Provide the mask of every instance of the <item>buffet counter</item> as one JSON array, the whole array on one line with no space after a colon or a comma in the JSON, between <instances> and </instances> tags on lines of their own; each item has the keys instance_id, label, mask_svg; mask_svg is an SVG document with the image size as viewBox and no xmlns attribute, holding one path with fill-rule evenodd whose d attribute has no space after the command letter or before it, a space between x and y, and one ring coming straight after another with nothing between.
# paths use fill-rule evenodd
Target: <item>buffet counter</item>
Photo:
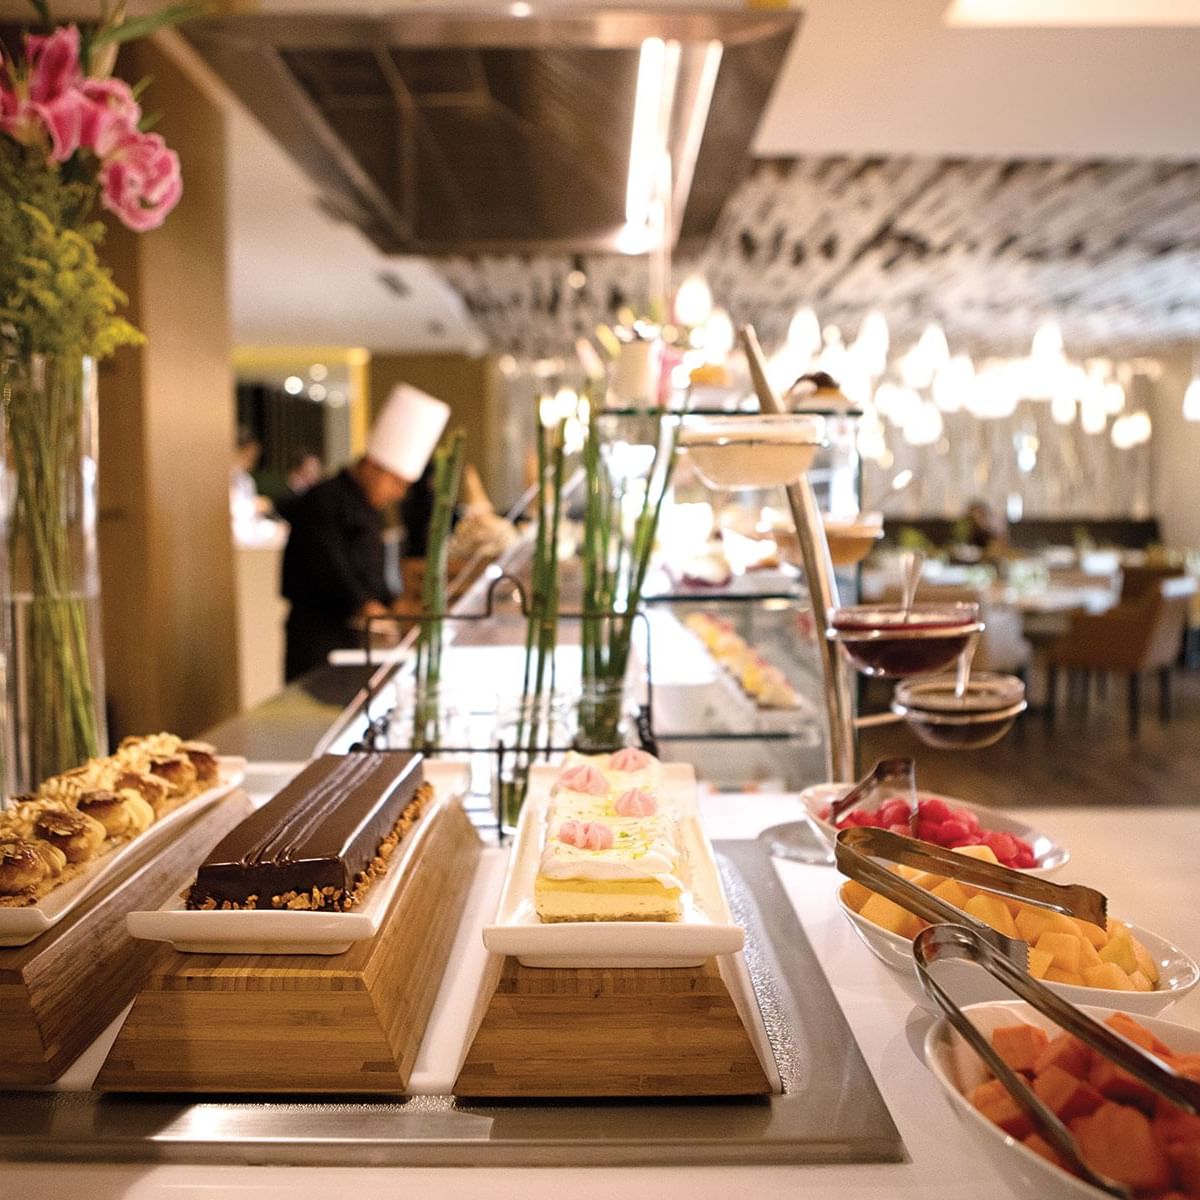
<instances>
[{"instance_id":1,"label":"buffet counter","mask_svg":"<svg viewBox=\"0 0 1200 1200\"><path fill-rule=\"evenodd\" d=\"M87 1195L95 1200L188 1200L210 1196L314 1200L341 1193L358 1198L449 1195L466 1200L509 1196L606 1198L618 1191L630 1200L670 1197L865 1197L998 1199L1013 1194L972 1146L921 1058L921 1046L932 1019L911 1004L900 977L871 956L837 908L834 895L840 878L833 869L778 862L778 873L906 1144L911 1161L898 1165L822 1167L559 1169L430 1169L6 1164L0 1171L4 1194L36 1199ZM1193 847L1200 843L1200 811L1193 809L1090 809L1022 810L1021 817L1066 843L1073 855L1063 877L1097 884L1107 892L1115 912L1186 946L1193 942L1197 888ZM748 838L769 825L796 817L798 805L793 797L720 795L703 800L706 828L714 839ZM1200 992L1194 992L1166 1014L1169 1020L1200 1027Z\"/></svg>"}]
</instances>

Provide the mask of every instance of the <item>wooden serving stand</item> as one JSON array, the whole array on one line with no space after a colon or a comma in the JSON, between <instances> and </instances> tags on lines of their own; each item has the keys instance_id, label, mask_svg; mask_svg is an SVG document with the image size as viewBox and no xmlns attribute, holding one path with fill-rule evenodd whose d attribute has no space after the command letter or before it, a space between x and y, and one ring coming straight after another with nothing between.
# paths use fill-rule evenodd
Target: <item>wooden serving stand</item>
<instances>
[{"instance_id":1,"label":"wooden serving stand","mask_svg":"<svg viewBox=\"0 0 1200 1200\"><path fill-rule=\"evenodd\" d=\"M403 1094L438 991L482 847L459 802L449 802L430 814L424 845L411 864L375 937L334 956L195 954L166 950L141 990L95 1083L103 1092L283 1093Z\"/></svg>"},{"instance_id":2,"label":"wooden serving stand","mask_svg":"<svg viewBox=\"0 0 1200 1200\"><path fill-rule=\"evenodd\" d=\"M249 812L249 799L237 790L202 812L165 846L140 860L135 858L123 880L82 903L55 926L25 946L0 949L0 1085L23 1086L51 1083L117 1016L134 995L159 952L156 944L132 938L126 931L127 912L157 908L192 879L197 862Z\"/></svg>"},{"instance_id":3,"label":"wooden serving stand","mask_svg":"<svg viewBox=\"0 0 1200 1200\"><path fill-rule=\"evenodd\" d=\"M475 1020L473 1039L453 1091L458 1097L491 1098L750 1096L769 1094L771 1087L714 958L697 968L528 968L512 957L492 956Z\"/></svg>"}]
</instances>

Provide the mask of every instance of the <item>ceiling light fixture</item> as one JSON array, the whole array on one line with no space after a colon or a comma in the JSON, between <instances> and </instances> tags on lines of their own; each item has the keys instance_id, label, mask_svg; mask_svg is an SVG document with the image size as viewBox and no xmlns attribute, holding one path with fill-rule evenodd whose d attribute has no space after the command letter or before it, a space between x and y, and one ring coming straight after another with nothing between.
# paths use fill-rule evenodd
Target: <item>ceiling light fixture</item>
<instances>
[{"instance_id":1,"label":"ceiling light fixture","mask_svg":"<svg viewBox=\"0 0 1200 1200\"><path fill-rule=\"evenodd\" d=\"M948 26L1113 27L1186 27L1200 25L1200 14L1193 0L954 0L947 9L943 21Z\"/></svg>"},{"instance_id":2,"label":"ceiling light fixture","mask_svg":"<svg viewBox=\"0 0 1200 1200\"><path fill-rule=\"evenodd\" d=\"M650 37L643 41L640 49L626 193L626 228L643 230L651 223L656 202L664 199L659 195L660 165L667 148L667 136L680 55L680 44Z\"/></svg>"}]
</instances>

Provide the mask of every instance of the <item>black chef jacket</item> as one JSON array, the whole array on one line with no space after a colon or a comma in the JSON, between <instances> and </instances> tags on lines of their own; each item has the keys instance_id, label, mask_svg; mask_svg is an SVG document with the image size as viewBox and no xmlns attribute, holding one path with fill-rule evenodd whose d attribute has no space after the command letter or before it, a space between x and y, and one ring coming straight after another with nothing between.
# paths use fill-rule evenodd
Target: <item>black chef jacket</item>
<instances>
[{"instance_id":1,"label":"black chef jacket","mask_svg":"<svg viewBox=\"0 0 1200 1200\"><path fill-rule=\"evenodd\" d=\"M371 506L351 471L347 470L317 485L298 498L290 510L291 532L283 555L282 594L292 604L287 622L286 675L288 681L325 661L330 650L361 644L361 633L349 628L349 620L371 599L389 605L393 598L384 578L383 515Z\"/></svg>"}]
</instances>

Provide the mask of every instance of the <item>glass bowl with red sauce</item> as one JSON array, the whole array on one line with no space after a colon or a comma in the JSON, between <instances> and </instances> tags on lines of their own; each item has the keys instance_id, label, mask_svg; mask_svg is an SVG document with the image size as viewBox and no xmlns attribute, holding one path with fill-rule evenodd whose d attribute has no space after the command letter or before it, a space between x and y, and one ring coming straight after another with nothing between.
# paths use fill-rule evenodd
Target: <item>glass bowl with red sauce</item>
<instances>
[{"instance_id":1,"label":"glass bowl with red sauce","mask_svg":"<svg viewBox=\"0 0 1200 1200\"><path fill-rule=\"evenodd\" d=\"M907 609L900 605L862 605L839 607L832 612L828 636L837 640L856 667L868 676L903 679L944 671L954 663L972 637L985 628L979 618L979 605L968 602L938 604L922 603Z\"/></svg>"},{"instance_id":2,"label":"glass bowl with red sauce","mask_svg":"<svg viewBox=\"0 0 1200 1200\"><path fill-rule=\"evenodd\" d=\"M980 749L994 744L1010 730L1018 715L1027 708L1024 684L1018 677L979 672L971 677L961 697L956 694L956 676L948 675L907 681L897 686L891 706L892 711L904 718L923 743L938 749Z\"/></svg>"}]
</instances>

